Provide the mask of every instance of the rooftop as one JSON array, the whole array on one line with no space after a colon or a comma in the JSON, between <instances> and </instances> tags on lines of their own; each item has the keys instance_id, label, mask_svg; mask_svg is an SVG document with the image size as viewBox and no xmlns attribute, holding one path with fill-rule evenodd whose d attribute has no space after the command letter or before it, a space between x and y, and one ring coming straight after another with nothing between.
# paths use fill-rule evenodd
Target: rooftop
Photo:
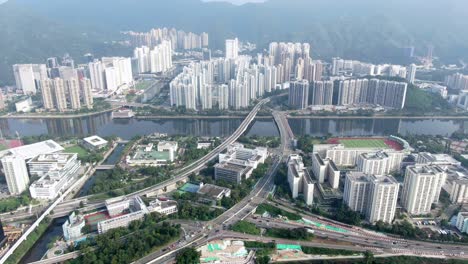
<instances>
[{"instance_id":1,"label":"rooftop","mask_svg":"<svg viewBox=\"0 0 468 264\"><path fill-rule=\"evenodd\" d=\"M134 154L134 159L137 160L164 160L166 161L170 160L170 153L166 151L158 151L154 150L150 151L144 151L144 147L137 150L135 156Z\"/></svg>"},{"instance_id":2,"label":"rooftop","mask_svg":"<svg viewBox=\"0 0 468 264\"><path fill-rule=\"evenodd\" d=\"M368 182L368 179L366 174L362 172L356 172L352 171L354 172L349 172L346 177L353 181L358 182L356 181L364 182Z\"/></svg>"},{"instance_id":3,"label":"rooftop","mask_svg":"<svg viewBox=\"0 0 468 264\"><path fill-rule=\"evenodd\" d=\"M216 168L220 168L229 170L243 173L247 168L246 166L239 165L226 162L224 163L220 163L215 165Z\"/></svg>"},{"instance_id":4,"label":"rooftop","mask_svg":"<svg viewBox=\"0 0 468 264\"><path fill-rule=\"evenodd\" d=\"M199 189L198 193L200 193L200 194L212 197L217 197L223 193L230 190L230 189L222 187L210 184L205 184L204 186Z\"/></svg>"},{"instance_id":5,"label":"rooftop","mask_svg":"<svg viewBox=\"0 0 468 264\"><path fill-rule=\"evenodd\" d=\"M413 166L408 166L407 168L415 173L422 174L431 174L440 173L444 171L443 169L436 165L417 165Z\"/></svg>"},{"instance_id":6,"label":"rooftop","mask_svg":"<svg viewBox=\"0 0 468 264\"><path fill-rule=\"evenodd\" d=\"M365 159L372 160L381 160L387 158L388 158L388 154L387 154L383 152L372 152L370 153L365 153L361 154Z\"/></svg>"},{"instance_id":7,"label":"rooftop","mask_svg":"<svg viewBox=\"0 0 468 264\"><path fill-rule=\"evenodd\" d=\"M11 149L8 152L15 156L20 157L26 160L26 159L30 159L35 157L41 154L49 154L62 151L65 149L59 145L59 144L52 140L46 140L48 141L44 141Z\"/></svg>"},{"instance_id":8,"label":"rooftop","mask_svg":"<svg viewBox=\"0 0 468 264\"><path fill-rule=\"evenodd\" d=\"M418 155L420 155L426 159L429 163L433 162L434 163L444 163L455 164L459 164L461 163L450 155L446 154L432 154L427 152L423 152Z\"/></svg>"},{"instance_id":9,"label":"rooftop","mask_svg":"<svg viewBox=\"0 0 468 264\"><path fill-rule=\"evenodd\" d=\"M109 142L96 135L82 139L86 142L94 146L98 146L101 145L106 144Z\"/></svg>"},{"instance_id":10,"label":"rooftop","mask_svg":"<svg viewBox=\"0 0 468 264\"><path fill-rule=\"evenodd\" d=\"M29 161L28 164L33 163L65 163L72 158L78 155L74 153L55 153L53 154L42 154L38 156L37 156Z\"/></svg>"}]
</instances>

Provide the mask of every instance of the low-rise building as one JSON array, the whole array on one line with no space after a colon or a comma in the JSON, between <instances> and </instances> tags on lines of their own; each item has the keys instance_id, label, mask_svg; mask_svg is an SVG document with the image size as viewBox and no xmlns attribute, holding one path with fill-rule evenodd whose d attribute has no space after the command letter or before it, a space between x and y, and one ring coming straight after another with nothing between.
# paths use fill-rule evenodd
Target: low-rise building
<instances>
[{"instance_id":1,"label":"low-rise building","mask_svg":"<svg viewBox=\"0 0 468 264\"><path fill-rule=\"evenodd\" d=\"M262 147L258 147L255 149L251 149L245 148L243 144L237 143L228 146L227 152L219 154L219 163L227 162L240 165L247 166L251 167L255 169L257 168L258 164L264 163L268 156L268 152L267 148Z\"/></svg>"},{"instance_id":2,"label":"low-rise building","mask_svg":"<svg viewBox=\"0 0 468 264\"><path fill-rule=\"evenodd\" d=\"M214 166L215 170L215 179L218 180L223 180L228 182L235 183L239 184L242 180L243 178L248 179L251 175L253 171L253 167L250 167L231 163L227 162L222 162L224 163L219 163Z\"/></svg>"},{"instance_id":3,"label":"low-rise building","mask_svg":"<svg viewBox=\"0 0 468 264\"><path fill-rule=\"evenodd\" d=\"M96 135L89 137L83 139L83 146L88 149L93 151L98 150L105 148L108 144L108 141L107 141L100 137Z\"/></svg>"},{"instance_id":4,"label":"low-rise building","mask_svg":"<svg viewBox=\"0 0 468 264\"><path fill-rule=\"evenodd\" d=\"M322 185L326 180L333 189L338 189L339 185L340 176L340 172L333 161L333 160L326 158L327 159L322 159L317 151L312 154L312 170L317 181Z\"/></svg>"},{"instance_id":5,"label":"low-rise building","mask_svg":"<svg viewBox=\"0 0 468 264\"><path fill-rule=\"evenodd\" d=\"M30 97L29 98L22 100L16 103L15 104L16 112L21 113L27 113L32 111L33 107L32 101Z\"/></svg>"},{"instance_id":6,"label":"low-rise building","mask_svg":"<svg viewBox=\"0 0 468 264\"><path fill-rule=\"evenodd\" d=\"M97 225L99 234L104 233L112 229L120 227L126 227L132 222L137 220L141 220L149 211L145 204L139 196L135 196L131 198L122 198L112 199L106 200L106 208L108 213L111 218L106 220L100 221Z\"/></svg>"},{"instance_id":7,"label":"low-rise building","mask_svg":"<svg viewBox=\"0 0 468 264\"><path fill-rule=\"evenodd\" d=\"M174 161L175 157L175 153L171 150L166 149L166 151L160 151L154 148L154 143L150 143L147 145L139 145L134 148L133 153L126 157L126 161L127 165L132 166L151 166L156 167L161 166L165 166L169 164ZM166 148L161 147L162 150Z\"/></svg>"},{"instance_id":8,"label":"low-rise building","mask_svg":"<svg viewBox=\"0 0 468 264\"><path fill-rule=\"evenodd\" d=\"M32 198L50 200L55 199L73 179L78 174L81 162L78 159L77 154L63 153L57 153L55 154L42 154L28 161L28 166L30 175L40 177L40 179L34 182L29 188Z\"/></svg>"},{"instance_id":9,"label":"low-rise building","mask_svg":"<svg viewBox=\"0 0 468 264\"><path fill-rule=\"evenodd\" d=\"M453 152L461 154L467 152L468 152L468 140L463 140L465 141L452 141L450 146L450 150Z\"/></svg>"},{"instance_id":10,"label":"low-rise building","mask_svg":"<svg viewBox=\"0 0 468 264\"><path fill-rule=\"evenodd\" d=\"M456 225L457 229L462 233L468 234L468 212L459 212L458 217L457 215L457 220Z\"/></svg>"},{"instance_id":11,"label":"low-rise building","mask_svg":"<svg viewBox=\"0 0 468 264\"><path fill-rule=\"evenodd\" d=\"M84 217L80 215L76 215L74 211L69 216L67 220L62 226L63 234L64 234L64 238L66 242L72 242L80 238L84 235L82 231L86 224Z\"/></svg>"},{"instance_id":12,"label":"low-rise building","mask_svg":"<svg viewBox=\"0 0 468 264\"><path fill-rule=\"evenodd\" d=\"M229 188L222 187L210 184L206 184L200 183L200 188L197 193L209 199L217 201L222 199L224 197L230 197L231 191Z\"/></svg>"},{"instance_id":13,"label":"low-rise building","mask_svg":"<svg viewBox=\"0 0 468 264\"><path fill-rule=\"evenodd\" d=\"M213 142L211 141L198 141L197 144L197 149L207 149L211 148L211 147L213 144Z\"/></svg>"},{"instance_id":14,"label":"low-rise building","mask_svg":"<svg viewBox=\"0 0 468 264\"><path fill-rule=\"evenodd\" d=\"M249 149L245 148L243 144L237 143L228 146L227 152L219 154L219 163L215 165L215 178L224 180L229 182L240 183L243 178L248 179L251 175L254 169L256 169L259 164L264 163L268 156L268 152L267 148L263 148Z\"/></svg>"},{"instance_id":15,"label":"low-rise building","mask_svg":"<svg viewBox=\"0 0 468 264\"><path fill-rule=\"evenodd\" d=\"M173 214L178 212L177 202L175 201L163 201L157 200L152 202L151 202L148 208L149 211L152 212L156 212L161 214L168 215Z\"/></svg>"},{"instance_id":16,"label":"low-rise building","mask_svg":"<svg viewBox=\"0 0 468 264\"><path fill-rule=\"evenodd\" d=\"M289 156L288 163L288 180L292 195L293 198L297 198L301 192L307 205L313 205L313 198L315 185L315 181L313 181L306 167L305 167L301 156L294 154Z\"/></svg>"},{"instance_id":17,"label":"low-rise building","mask_svg":"<svg viewBox=\"0 0 468 264\"><path fill-rule=\"evenodd\" d=\"M178 143L174 141L160 141L158 144L157 148L158 152L167 152L169 155L169 161L172 162L174 161L177 153L178 147Z\"/></svg>"}]
</instances>

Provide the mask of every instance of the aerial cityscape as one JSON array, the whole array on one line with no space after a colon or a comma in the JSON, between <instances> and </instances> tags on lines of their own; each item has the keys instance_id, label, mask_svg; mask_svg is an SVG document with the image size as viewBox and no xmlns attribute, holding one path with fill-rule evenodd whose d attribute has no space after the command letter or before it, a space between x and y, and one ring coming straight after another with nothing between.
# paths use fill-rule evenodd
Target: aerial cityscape
<instances>
[{"instance_id":1,"label":"aerial cityscape","mask_svg":"<svg viewBox=\"0 0 468 264\"><path fill-rule=\"evenodd\" d=\"M467 15L468 3L434 0L407 4L399 0L392 6L382 0L351 0L339 5L322 0L211 1L191 0L157 1L143 0L140 6L131 1L54 1L10 0L0 4L0 56L0 214L0 264L107 263L173 263L177 264L356 263L468 263L468 93L467 42L464 36L441 39L451 26L459 29L459 16ZM441 15L440 22L426 20L427 31L416 21L405 29L411 37L403 37L395 21L409 23L408 9L425 4L427 15L444 6L453 17ZM372 8L391 9L396 16L374 18ZM313 21L305 23L301 15L314 14ZM418 9L415 18L424 11Z\"/></svg>"}]
</instances>

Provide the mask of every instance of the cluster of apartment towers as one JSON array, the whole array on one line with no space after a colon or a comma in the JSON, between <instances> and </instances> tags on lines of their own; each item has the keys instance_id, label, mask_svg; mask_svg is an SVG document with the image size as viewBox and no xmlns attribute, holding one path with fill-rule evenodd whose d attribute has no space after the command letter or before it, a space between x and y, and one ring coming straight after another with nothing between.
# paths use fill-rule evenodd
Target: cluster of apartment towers
<instances>
[{"instance_id":1,"label":"cluster of apartment towers","mask_svg":"<svg viewBox=\"0 0 468 264\"><path fill-rule=\"evenodd\" d=\"M222 109L240 109L247 108L252 101L272 91L286 89L290 81L295 78L300 79L304 78L310 81L320 80L323 69L321 61L312 61L310 54L310 45L306 43L271 43L268 54L259 54L255 59L249 56L239 55L239 39L227 39L226 44L225 58L218 58L207 61L195 62L184 68L182 73L175 78L170 84L171 105L193 110L203 110L215 108Z\"/></svg>"},{"instance_id":2,"label":"cluster of apartment towers","mask_svg":"<svg viewBox=\"0 0 468 264\"><path fill-rule=\"evenodd\" d=\"M301 193L307 205L313 205L314 188L317 182L321 184L328 183L329 187L339 189L341 171L337 168L354 167L357 169L346 173L344 187L343 202L352 210L366 216L366 220L372 223L379 221L390 223L394 219L399 196L402 207L411 215L424 215L430 213L432 204L438 202L442 187L446 183L447 173L442 163L436 163L430 153L420 153L414 165L406 167L406 174L400 195L400 183L390 173L400 172L403 159L410 154L409 145L403 140L396 137L392 139L401 141L406 147L401 150L389 148L385 149L373 148L352 148L339 144L322 144L314 146L314 151L311 155L312 163L312 170L315 180L311 176L309 170L305 167L300 155L291 155L288 162L288 180L293 197L298 197Z\"/></svg>"},{"instance_id":3,"label":"cluster of apartment towers","mask_svg":"<svg viewBox=\"0 0 468 264\"><path fill-rule=\"evenodd\" d=\"M35 95L39 90L42 96L43 106L45 110L56 111L78 110L84 107L89 109L93 107L94 97L105 97L108 95L116 93L121 89L127 88L133 86L132 62L131 58L116 57L104 57L100 60L95 60L92 55L88 54L84 57L90 62L76 67L72 58L65 59L59 65L57 58L49 58L46 64L19 64L13 65L13 69L16 81L16 86L26 94Z\"/></svg>"},{"instance_id":4,"label":"cluster of apartment towers","mask_svg":"<svg viewBox=\"0 0 468 264\"><path fill-rule=\"evenodd\" d=\"M50 111L57 111L78 110L84 107L89 109L93 107L93 97L107 97L113 94L120 94L134 85L133 73L163 73L172 68L172 62L173 50L177 49L186 50L197 49L208 47L208 34L204 33L198 35L191 32L187 33L173 29L162 28L164 29L154 29L147 33L125 32L130 38L130 42L137 47L134 51L134 58L116 57L104 57L100 60L96 60L90 53L85 55L86 63L75 67L75 61L67 54L60 63L56 57L47 59L47 64L20 64L12 65L17 88L28 95L34 95L41 90L44 109Z\"/></svg>"}]
</instances>

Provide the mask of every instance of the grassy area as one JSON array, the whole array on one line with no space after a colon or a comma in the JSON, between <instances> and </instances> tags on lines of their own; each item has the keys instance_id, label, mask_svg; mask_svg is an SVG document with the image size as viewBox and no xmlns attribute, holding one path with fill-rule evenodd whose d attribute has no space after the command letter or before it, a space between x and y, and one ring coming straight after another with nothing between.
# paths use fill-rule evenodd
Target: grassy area
<instances>
[{"instance_id":1,"label":"grassy area","mask_svg":"<svg viewBox=\"0 0 468 264\"><path fill-rule=\"evenodd\" d=\"M20 263L21 260L28 252L33 246L40 237L44 234L48 227L50 223L50 221L47 217L46 220L41 223L28 237L29 238L21 243L21 244L6 261L5 263L8 264L13 264Z\"/></svg>"},{"instance_id":2,"label":"grassy area","mask_svg":"<svg viewBox=\"0 0 468 264\"><path fill-rule=\"evenodd\" d=\"M347 259L337 260L326 260L326 263L322 260L311 260L303 261L283 262L286 264L312 264L310 263L317 264L327 263L332 264L364 264L368 263L379 264L392 264L396 263L401 264L468 264L468 261L464 260L448 259L440 259L416 257L402 256L397 257L379 258L375 258L370 262L365 261L367 260L361 259L362 260L355 259L345 260Z\"/></svg>"},{"instance_id":3,"label":"grassy area","mask_svg":"<svg viewBox=\"0 0 468 264\"><path fill-rule=\"evenodd\" d=\"M263 214L266 212L275 217L280 216L286 217L290 220L299 220L303 218L299 215L294 213L291 213L271 205L267 204L262 204L258 206L256 210L256 214L262 215Z\"/></svg>"},{"instance_id":4,"label":"grassy area","mask_svg":"<svg viewBox=\"0 0 468 264\"><path fill-rule=\"evenodd\" d=\"M11 197L3 199L0 199L0 213L2 213L12 211L22 206L26 206L30 204L31 203L31 199L28 191L26 191L18 197Z\"/></svg>"},{"instance_id":5,"label":"grassy area","mask_svg":"<svg viewBox=\"0 0 468 264\"><path fill-rule=\"evenodd\" d=\"M259 228L257 228L255 224L245 221L240 221L235 224L231 228L233 231L247 234L256 235L260 235L261 232Z\"/></svg>"},{"instance_id":6,"label":"grassy area","mask_svg":"<svg viewBox=\"0 0 468 264\"><path fill-rule=\"evenodd\" d=\"M328 248L324 248L308 247L304 247L303 245L302 250L305 254L316 255L330 255L336 256L338 255L347 256L359 254L361 253L353 251L347 250L336 249Z\"/></svg>"},{"instance_id":7,"label":"grassy area","mask_svg":"<svg viewBox=\"0 0 468 264\"><path fill-rule=\"evenodd\" d=\"M313 239L314 235L310 233L304 228L287 229L279 228L270 228L266 230L265 235L265 236L279 238L295 240L308 240Z\"/></svg>"},{"instance_id":8,"label":"grassy area","mask_svg":"<svg viewBox=\"0 0 468 264\"><path fill-rule=\"evenodd\" d=\"M135 89L138 90L145 90L150 87L153 83L152 81L146 81L144 80L139 82L135 85Z\"/></svg>"},{"instance_id":9,"label":"grassy area","mask_svg":"<svg viewBox=\"0 0 468 264\"><path fill-rule=\"evenodd\" d=\"M344 140L340 140L340 143L344 145L347 148L388 148L388 146L383 139L342 139Z\"/></svg>"},{"instance_id":10,"label":"grassy area","mask_svg":"<svg viewBox=\"0 0 468 264\"><path fill-rule=\"evenodd\" d=\"M82 158L88 155L90 153L87 150L80 146L76 145L74 146L73 146L65 148L64 152L67 153L74 153L78 154L78 157L81 158Z\"/></svg>"},{"instance_id":11,"label":"grassy area","mask_svg":"<svg viewBox=\"0 0 468 264\"><path fill-rule=\"evenodd\" d=\"M246 248L254 249L265 248L274 249L276 248L276 244L272 242L266 243L255 241L244 241L244 244Z\"/></svg>"}]
</instances>

